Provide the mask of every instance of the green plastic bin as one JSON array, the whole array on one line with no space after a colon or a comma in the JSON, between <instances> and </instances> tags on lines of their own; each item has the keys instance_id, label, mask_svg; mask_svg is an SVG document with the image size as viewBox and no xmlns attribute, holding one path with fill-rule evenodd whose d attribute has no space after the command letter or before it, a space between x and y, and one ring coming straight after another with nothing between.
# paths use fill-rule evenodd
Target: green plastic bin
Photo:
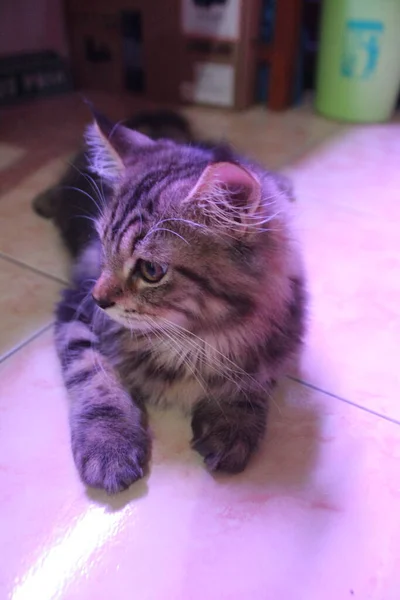
<instances>
[{"instance_id":1,"label":"green plastic bin","mask_svg":"<svg viewBox=\"0 0 400 600\"><path fill-rule=\"evenodd\" d=\"M328 117L356 122L376 122L388 120L393 112L400 86L400 0L325 0L323 4L319 56L317 73L316 106L317 110Z\"/></svg>"}]
</instances>

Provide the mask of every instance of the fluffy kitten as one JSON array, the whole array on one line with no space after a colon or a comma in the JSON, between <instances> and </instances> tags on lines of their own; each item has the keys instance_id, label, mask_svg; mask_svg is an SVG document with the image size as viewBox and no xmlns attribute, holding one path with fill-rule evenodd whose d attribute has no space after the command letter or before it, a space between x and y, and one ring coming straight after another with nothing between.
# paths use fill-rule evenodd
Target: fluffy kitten
<instances>
[{"instance_id":1,"label":"fluffy kitten","mask_svg":"<svg viewBox=\"0 0 400 600\"><path fill-rule=\"evenodd\" d=\"M142 477L149 454L150 439L145 424L145 404L180 405L190 413L193 433L192 447L202 455L210 471L242 472L265 433L269 396L275 383L301 345L304 329L305 295L301 263L291 235L287 214L288 199L280 178L227 149L181 145L165 140L154 141L146 136L98 117L87 133L90 168L96 178L92 185L98 208L88 242L77 260L71 287L65 290L57 310L56 343L71 404L70 418L73 456L84 483L116 493Z\"/></svg>"}]
</instances>

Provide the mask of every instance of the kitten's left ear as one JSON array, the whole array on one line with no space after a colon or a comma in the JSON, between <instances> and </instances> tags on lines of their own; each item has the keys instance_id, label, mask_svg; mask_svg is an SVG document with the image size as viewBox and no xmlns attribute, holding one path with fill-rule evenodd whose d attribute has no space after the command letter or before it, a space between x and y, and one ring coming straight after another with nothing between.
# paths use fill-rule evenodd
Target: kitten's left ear
<instances>
[{"instance_id":1,"label":"kitten's left ear","mask_svg":"<svg viewBox=\"0 0 400 600\"><path fill-rule=\"evenodd\" d=\"M261 204L261 185L251 173L241 166L234 163L220 162L211 165L206 168L190 195L189 199L195 201L204 214L221 225L242 225L243 230L250 224Z\"/></svg>"},{"instance_id":2,"label":"kitten's left ear","mask_svg":"<svg viewBox=\"0 0 400 600\"><path fill-rule=\"evenodd\" d=\"M135 153L154 145L154 141L142 134L127 128L120 124L114 124L104 116L92 109L94 118L94 122L87 127L85 138L88 150L90 166L91 170L102 178L111 185L115 184L123 175L128 162Z\"/></svg>"}]
</instances>

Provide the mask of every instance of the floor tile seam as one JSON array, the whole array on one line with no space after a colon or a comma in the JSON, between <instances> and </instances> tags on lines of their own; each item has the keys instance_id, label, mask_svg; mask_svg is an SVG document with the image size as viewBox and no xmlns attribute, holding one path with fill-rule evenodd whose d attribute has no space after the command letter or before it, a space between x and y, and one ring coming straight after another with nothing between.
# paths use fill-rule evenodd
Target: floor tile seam
<instances>
[{"instance_id":1,"label":"floor tile seam","mask_svg":"<svg viewBox=\"0 0 400 600\"><path fill-rule=\"evenodd\" d=\"M4 362L16 354L25 347L32 342L38 339L41 335L45 333L52 328L54 324L53 320L52 320L37 330L32 334L17 344L0 356L0 364Z\"/></svg>"},{"instance_id":2,"label":"floor tile seam","mask_svg":"<svg viewBox=\"0 0 400 600\"><path fill-rule=\"evenodd\" d=\"M22 268L28 270L37 275L42 276L52 281L64 286L68 284L68 280L60 278L48 272L33 266L4 252L0 251L0 258L6 261Z\"/></svg>"},{"instance_id":3,"label":"floor tile seam","mask_svg":"<svg viewBox=\"0 0 400 600\"><path fill-rule=\"evenodd\" d=\"M395 425L400 425L400 420L390 416L357 403L349 399L302 379L294 376L287 376L287 379L310 389L316 391L341 402L368 413L374 416L382 419Z\"/></svg>"}]
</instances>

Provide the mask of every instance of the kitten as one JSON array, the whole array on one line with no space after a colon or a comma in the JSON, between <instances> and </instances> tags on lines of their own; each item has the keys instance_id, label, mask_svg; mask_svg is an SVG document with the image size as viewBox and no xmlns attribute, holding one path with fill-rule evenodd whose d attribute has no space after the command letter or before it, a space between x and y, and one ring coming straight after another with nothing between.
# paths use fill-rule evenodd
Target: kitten
<instances>
[{"instance_id":1,"label":"kitten","mask_svg":"<svg viewBox=\"0 0 400 600\"><path fill-rule=\"evenodd\" d=\"M72 281L57 308L56 345L71 406L70 417L72 452L82 481L115 494L143 476L151 448L146 423L145 404L178 405L190 413L193 433L192 447L202 455L209 470L237 473L244 469L265 434L269 397L276 381L300 349L304 332L306 298L301 262L292 237L287 214L288 200L280 178L226 148L197 147L164 140L154 141L139 132L113 124L98 116L86 135L90 168L94 176L91 193L98 196L88 241L76 261Z\"/></svg>"}]
</instances>

